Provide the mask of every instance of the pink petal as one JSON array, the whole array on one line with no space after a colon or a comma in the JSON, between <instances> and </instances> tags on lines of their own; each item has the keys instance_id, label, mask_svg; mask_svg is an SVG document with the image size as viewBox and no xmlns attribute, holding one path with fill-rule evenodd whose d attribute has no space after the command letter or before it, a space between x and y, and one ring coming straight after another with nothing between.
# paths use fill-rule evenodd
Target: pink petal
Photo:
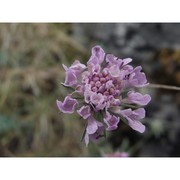
<instances>
[{"instance_id":1,"label":"pink petal","mask_svg":"<svg viewBox=\"0 0 180 180\"><path fill-rule=\"evenodd\" d=\"M67 86L73 86L77 85L77 77L74 72L73 70L67 70L66 72L66 76L64 85Z\"/></svg>"},{"instance_id":2,"label":"pink petal","mask_svg":"<svg viewBox=\"0 0 180 180\"><path fill-rule=\"evenodd\" d=\"M88 122L87 129L86 129L88 134L94 134L98 128L98 125L94 118L91 116L88 118Z\"/></svg>"},{"instance_id":3,"label":"pink petal","mask_svg":"<svg viewBox=\"0 0 180 180\"><path fill-rule=\"evenodd\" d=\"M115 130L118 126L119 121L119 117L117 117L113 115L112 115L107 111L106 110L106 115L104 119L104 121L107 125L108 126L107 129L109 131Z\"/></svg>"},{"instance_id":4,"label":"pink petal","mask_svg":"<svg viewBox=\"0 0 180 180\"><path fill-rule=\"evenodd\" d=\"M125 102L129 103L133 103L141 105L146 105L150 102L151 98L150 95L146 94L146 95L139 94L141 93L131 91L131 92L128 93L128 97Z\"/></svg>"},{"instance_id":5,"label":"pink petal","mask_svg":"<svg viewBox=\"0 0 180 180\"><path fill-rule=\"evenodd\" d=\"M66 96L66 97L64 101L65 102L63 102L56 100L57 107L58 107L61 112L68 113L70 114L74 112L75 107L78 103L76 99L72 99L70 96Z\"/></svg>"},{"instance_id":6,"label":"pink petal","mask_svg":"<svg viewBox=\"0 0 180 180\"><path fill-rule=\"evenodd\" d=\"M131 128L141 133L143 133L145 130L145 126L139 121L134 121L129 119L128 123Z\"/></svg>"},{"instance_id":7,"label":"pink petal","mask_svg":"<svg viewBox=\"0 0 180 180\"><path fill-rule=\"evenodd\" d=\"M101 62L102 64L102 62L104 59L105 53L103 49L102 50L101 46L98 46L98 45L92 48L92 55L98 58L100 64Z\"/></svg>"},{"instance_id":8,"label":"pink petal","mask_svg":"<svg viewBox=\"0 0 180 180\"><path fill-rule=\"evenodd\" d=\"M86 119L91 115L90 111L90 107L88 106L82 106L78 111L77 109L78 114L82 117L84 118L82 119Z\"/></svg>"}]
</instances>

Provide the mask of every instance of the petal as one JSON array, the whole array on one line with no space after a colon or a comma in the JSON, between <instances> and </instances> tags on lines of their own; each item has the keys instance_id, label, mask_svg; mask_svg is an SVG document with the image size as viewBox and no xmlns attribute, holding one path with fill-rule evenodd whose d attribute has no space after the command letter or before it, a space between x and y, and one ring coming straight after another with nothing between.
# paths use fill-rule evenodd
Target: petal
<instances>
[{"instance_id":1,"label":"petal","mask_svg":"<svg viewBox=\"0 0 180 180\"><path fill-rule=\"evenodd\" d=\"M98 58L99 62L99 63L103 63L102 62L104 59L105 53L103 49L102 50L101 46L98 45L92 48L92 55Z\"/></svg>"},{"instance_id":2,"label":"petal","mask_svg":"<svg viewBox=\"0 0 180 180\"><path fill-rule=\"evenodd\" d=\"M101 68L102 67L98 64L94 65L92 65L91 73L94 74L98 74L100 72Z\"/></svg>"},{"instance_id":3,"label":"petal","mask_svg":"<svg viewBox=\"0 0 180 180\"><path fill-rule=\"evenodd\" d=\"M128 97L125 101L125 102L130 103L134 103L140 105L146 105L150 102L151 98L150 95L146 94L147 95L142 95L142 94L135 92L131 91L128 93Z\"/></svg>"},{"instance_id":4,"label":"petal","mask_svg":"<svg viewBox=\"0 0 180 180\"><path fill-rule=\"evenodd\" d=\"M70 67L70 69L81 71L82 71L87 68L86 67L84 64L80 63L80 61L79 60L75 60L75 61Z\"/></svg>"},{"instance_id":5,"label":"petal","mask_svg":"<svg viewBox=\"0 0 180 180\"><path fill-rule=\"evenodd\" d=\"M116 109L115 113L119 114L125 117L130 116L132 114L132 110L130 108L128 109L120 110L120 108Z\"/></svg>"},{"instance_id":6,"label":"petal","mask_svg":"<svg viewBox=\"0 0 180 180\"><path fill-rule=\"evenodd\" d=\"M141 73L142 68L143 67L139 66L137 67L136 67L130 76L130 82L132 80L136 80L136 82L132 83L133 86L138 87L143 87L147 85L146 83L147 81L146 76L142 71Z\"/></svg>"},{"instance_id":7,"label":"petal","mask_svg":"<svg viewBox=\"0 0 180 180\"><path fill-rule=\"evenodd\" d=\"M106 112L106 118L105 116L104 121L107 125L108 126L107 129L109 131L115 130L118 126L119 121L119 117L117 117L113 115L111 115L107 110Z\"/></svg>"},{"instance_id":8,"label":"petal","mask_svg":"<svg viewBox=\"0 0 180 180\"><path fill-rule=\"evenodd\" d=\"M73 70L68 69L66 72L66 76L64 85L67 86L73 86L77 85L77 77L74 72Z\"/></svg>"},{"instance_id":9,"label":"petal","mask_svg":"<svg viewBox=\"0 0 180 180\"><path fill-rule=\"evenodd\" d=\"M91 56L87 63L88 65L88 69L91 70L93 65L95 65L99 64L99 61L97 57L95 56Z\"/></svg>"},{"instance_id":10,"label":"petal","mask_svg":"<svg viewBox=\"0 0 180 180\"><path fill-rule=\"evenodd\" d=\"M86 130L88 134L94 134L98 128L98 125L94 118L91 116L88 118L88 124Z\"/></svg>"},{"instance_id":11,"label":"petal","mask_svg":"<svg viewBox=\"0 0 180 180\"><path fill-rule=\"evenodd\" d=\"M123 60L123 65L125 65L131 62L133 60L130 58L126 58L124 59Z\"/></svg>"},{"instance_id":12,"label":"petal","mask_svg":"<svg viewBox=\"0 0 180 180\"><path fill-rule=\"evenodd\" d=\"M128 122L129 126L133 129L141 133L143 133L145 130L145 126L139 121L134 121L129 119Z\"/></svg>"},{"instance_id":13,"label":"petal","mask_svg":"<svg viewBox=\"0 0 180 180\"><path fill-rule=\"evenodd\" d=\"M118 66L116 65L114 65L109 68L109 73L110 73L112 77L119 77L119 76L121 72Z\"/></svg>"},{"instance_id":14,"label":"petal","mask_svg":"<svg viewBox=\"0 0 180 180\"><path fill-rule=\"evenodd\" d=\"M66 65L62 64L63 67L66 72L68 69L68 67Z\"/></svg>"},{"instance_id":15,"label":"petal","mask_svg":"<svg viewBox=\"0 0 180 180\"><path fill-rule=\"evenodd\" d=\"M78 103L76 99L72 99L70 96L66 96L65 100L63 101L65 102L63 102L56 100L57 107L58 107L61 112L68 113L70 114L74 112L75 107L77 104Z\"/></svg>"},{"instance_id":16,"label":"petal","mask_svg":"<svg viewBox=\"0 0 180 180\"><path fill-rule=\"evenodd\" d=\"M84 138L86 146L88 146L89 142L89 136L87 132L86 133Z\"/></svg>"},{"instance_id":17,"label":"petal","mask_svg":"<svg viewBox=\"0 0 180 180\"><path fill-rule=\"evenodd\" d=\"M104 136L104 131L105 129L102 123L98 123L98 128L95 133L89 135L89 137L91 140L92 141L95 143L102 137Z\"/></svg>"},{"instance_id":18,"label":"petal","mask_svg":"<svg viewBox=\"0 0 180 180\"><path fill-rule=\"evenodd\" d=\"M86 119L91 115L90 111L90 107L88 106L82 106L78 111L77 109L78 114L82 117L84 118L82 119Z\"/></svg>"},{"instance_id":19,"label":"petal","mask_svg":"<svg viewBox=\"0 0 180 180\"><path fill-rule=\"evenodd\" d=\"M116 65L117 61L116 63L117 56L116 58L113 54L107 54L106 57L106 62L108 62L110 66L111 65Z\"/></svg>"},{"instance_id":20,"label":"petal","mask_svg":"<svg viewBox=\"0 0 180 180\"><path fill-rule=\"evenodd\" d=\"M145 131L145 127L139 120L145 117L145 112L144 108L139 108L139 109L132 111L131 109L121 110L117 110L116 112L120 114L127 119L129 126L133 129L141 133L143 133Z\"/></svg>"},{"instance_id":21,"label":"petal","mask_svg":"<svg viewBox=\"0 0 180 180\"><path fill-rule=\"evenodd\" d=\"M137 120L143 119L145 116L145 109L144 108L140 108L135 110L134 110L132 114L129 116L133 116L134 119Z\"/></svg>"}]
</instances>

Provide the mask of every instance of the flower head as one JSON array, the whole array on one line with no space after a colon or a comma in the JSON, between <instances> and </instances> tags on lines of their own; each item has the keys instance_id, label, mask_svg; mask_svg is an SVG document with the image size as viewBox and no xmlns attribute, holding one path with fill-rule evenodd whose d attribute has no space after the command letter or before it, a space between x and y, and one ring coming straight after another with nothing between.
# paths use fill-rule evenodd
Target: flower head
<instances>
[{"instance_id":1,"label":"flower head","mask_svg":"<svg viewBox=\"0 0 180 180\"><path fill-rule=\"evenodd\" d=\"M89 140L96 141L100 138L104 136L105 130L110 131L117 129L121 119L125 119L128 125L133 129L142 133L145 131L145 126L139 121L145 117L145 110L141 106L147 105L150 102L151 98L148 94L144 95L134 91L133 88L146 86L148 84L146 78L145 73L141 72L142 68L141 66L134 68L129 64L132 60L131 58L121 59L111 54L105 54L104 50L100 46L96 46L92 48L92 54L90 58L87 63L87 66L81 63L77 60L68 68L67 66L63 65L66 73L65 82L63 83L66 88L72 87L75 91L68 95L63 102L57 100L57 105L60 111L67 113L73 113L76 108L78 114L86 121L87 126L86 126L84 138L86 145L89 143ZM81 102L71 96L74 94L78 95Z\"/></svg>"}]
</instances>

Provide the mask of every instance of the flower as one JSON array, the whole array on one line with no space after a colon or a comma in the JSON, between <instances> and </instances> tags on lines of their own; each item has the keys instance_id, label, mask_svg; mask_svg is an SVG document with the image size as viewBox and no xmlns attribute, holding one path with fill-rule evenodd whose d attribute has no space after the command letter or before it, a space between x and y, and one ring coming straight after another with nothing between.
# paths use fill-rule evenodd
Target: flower
<instances>
[{"instance_id":1,"label":"flower","mask_svg":"<svg viewBox=\"0 0 180 180\"><path fill-rule=\"evenodd\" d=\"M129 154L126 152L113 152L115 153L103 154L103 157L129 157Z\"/></svg>"},{"instance_id":2,"label":"flower","mask_svg":"<svg viewBox=\"0 0 180 180\"><path fill-rule=\"evenodd\" d=\"M105 131L112 131L118 128L120 120L125 120L128 125L133 129L141 133L145 132L145 126L139 121L145 117L145 111L143 107L149 103L151 99L150 95L146 94L144 95L138 92L134 92L134 88L140 88L148 85L145 73L141 71L143 67L139 66L134 68L129 63L133 60L130 58L121 59L111 54L106 54L103 49L99 46L92 47L92 52L91 56L86 65L82 64L79 60L76 60L69 68L65 65L63 65L66 75L64 84L62 83L65 87L73 89L72 93L66 96L63 102L57 100L57 105L60 111L64 113L72 113L76 110L79 115L83 118L86 124L85 132L83 137L87 146L90 140L95 142L101 137L105 136ZM74 94L76 97L73 98Z\"/></svg>"}]
</instances>

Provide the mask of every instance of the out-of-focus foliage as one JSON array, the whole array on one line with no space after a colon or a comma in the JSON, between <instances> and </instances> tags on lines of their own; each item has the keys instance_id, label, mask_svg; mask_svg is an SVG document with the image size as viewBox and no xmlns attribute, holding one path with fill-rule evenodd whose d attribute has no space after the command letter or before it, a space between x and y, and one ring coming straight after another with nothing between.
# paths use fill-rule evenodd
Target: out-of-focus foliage
<instances>
[{"instance_id":1,"label":"out-of-focus foliage","mask_svg":"<svg viewBox=\"0 0 180 180\"><path fill-rule=\"evenodd\" d=\"M86 148L80 143L81 133L80 129L82 125L79 120L79 117L75 117L71 118L59 113L55 103L57 98L61 99L64 98L65 89L61 87L60 82L64 81L64 71L62 68L61 64L64 63L68 65L76 58L85 58L87 55L86 49L72 38L69 35L71 28L71 24L1 24L0 27L0 156L82 156L86 154Z\"/></svg>"}]
</instances>

